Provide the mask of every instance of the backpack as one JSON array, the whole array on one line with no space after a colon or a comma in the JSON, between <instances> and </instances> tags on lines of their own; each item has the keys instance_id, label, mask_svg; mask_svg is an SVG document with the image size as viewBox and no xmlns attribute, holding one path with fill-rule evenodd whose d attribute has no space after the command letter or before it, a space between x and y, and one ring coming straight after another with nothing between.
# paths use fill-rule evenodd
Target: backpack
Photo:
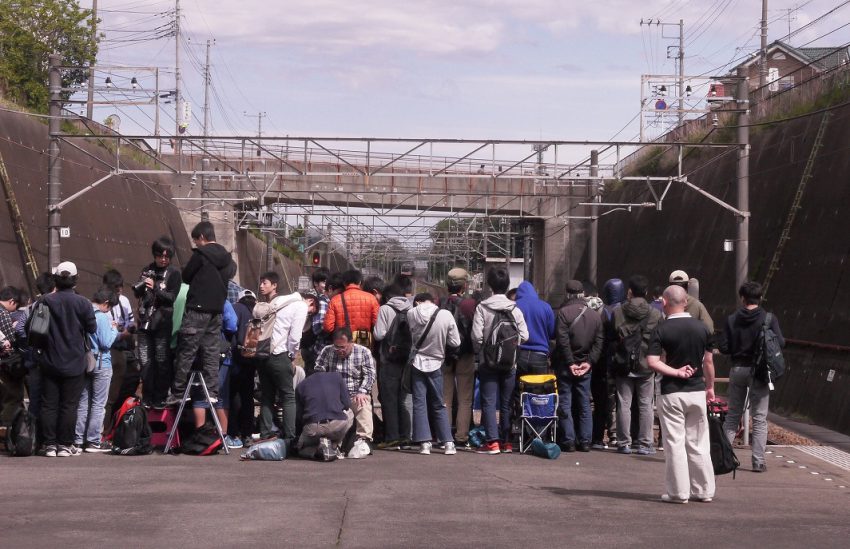
<instances>
[{"instance_id":1,"label":"backpack","mask_svg":"<svg viewBox=\"0 0 850 549\"><path fill-rule=\"evenodd\" d=\"M268 358L271 354L271 341L276 313L284 307L273 308L269 303L257 303L253 310L253 318L249 320L243 342L239 347L242 358Z\"/></svg>"},{"instance_id":2,"label":"backpack","mask_svg":"<svg viewBox=\"0 0 850 549\"><path fill-rule=\"evenodd\" d=\"M139 399L134 397L129 397L125 403L117 413L111 437L113 447L112 453L119 455L146 455L152 453L153 449L151 442L152 432L147 419L147 414Z\"/></svg>"},{"instance_id":3,"label":"backpack","mask_svg":"<svg viewBox=\"0 0 850 549\"><path fill-rule=\"evenodd\" d=\"M641 368L641 359L645 357L644 331L645 332L651 315L648 313L646 317L640 322L638 326L628 329L623 325L618 331L618 339L612 357L612 368L615 374L619 376L626 376L631 373L635 373Z\"/></svg>"},{"instance_id":4,"label":"backpack","mask_svg":"<svg viewBox=\"0 0 850 549\"><path fill-rule=\"evenodd\" d=\"M47 348L50 323L50 310L46 302L42 298L33 305L28 322L27 342L29 347L38 350L43 350Z\"/></svg>"},{"instance_id":5,"label":"backpack","mask_svg":"<svg viewBox=\"0 0 850 549\"><path fill-rule=\"evenodd\" d=\"M446 360L452 360L456 361L462 356L473 353L471 333L471 320L461 313L459 305L461 298L453 299L449 296L442 304L442 308L449 311L453 316L459 332L461 343L458 347L447 346L445 354Z\"/></svg>"},{"instance_id":6,"label":"backpack","mask_svg":"<svg viewBox=\"0 0 850 549\"><path fill-rule=\"evenodd\" d=\"M722 411L722 403L710 402L707 407L707 416L709 430L710 452L712 462L715 475L720 475L732 472L735 479L736 470L740 464L728 439L723 429Z\"/></svg>"},{"instance_id":7,"label":"backpack","mask_svg":"<svg viewBox=\"0 0 850 549\"><path fill-rule=\"evenodd\" d=\"M401 311L391 306L390 307L396 314L384 338L381 343L381 356L382 362L389 362L395 364L402 364L408 359L413 345L411 333L407 317L407 311Z\"/></svg>"},{"instance_id":8,"label":"backpack","mask_svg":"<svg viewBox=\"0 0 850 549\"><path fill-rule=\"evenodd\" d=\"M180 448L180 452L186 454L204 456L217 454L222 446L222 441L214 427L210 428L203 426L196 431L181 444Z\"/></svg>"},{"instance_id":9,"label":"backpack","mask_svg":"<svg viewBox=\"0 0 850 549\"><path fill-rule=\"evenodd\" d=\"M757 354L755 358L754 375L755 379L767 384L770 391L774 390L774 381L780 379L785 372L786 368L785 360L779 342L778 337L771 327L773 316L771 313L767 313L757 341Z\"/></svg>"},{"instance_id":10,"label":"backpack","mask_svg":"<svg viewBox=\"0 0 850 549\"><path fill-rule=\"evenodd\" d=\"M492 370L500 372L509 372L515 366L519 342L519 333L517 324L512 314L513 308L496 311L490 310L495 314L489 332L482 343L482 351L483 363Z\"/></svg>"},{"instance_id":11,"label":"backpack","mask_svg":"<svg viewBox=\"0 0 850 549\"><path fill-rule=\"evenodd\" d=\"M13 419L6 438L6 446L7 450L11 456L27 457L35 455L37 447L37 418L25 407L20 407L16 412Z\"/></svg>"}]
</instances>

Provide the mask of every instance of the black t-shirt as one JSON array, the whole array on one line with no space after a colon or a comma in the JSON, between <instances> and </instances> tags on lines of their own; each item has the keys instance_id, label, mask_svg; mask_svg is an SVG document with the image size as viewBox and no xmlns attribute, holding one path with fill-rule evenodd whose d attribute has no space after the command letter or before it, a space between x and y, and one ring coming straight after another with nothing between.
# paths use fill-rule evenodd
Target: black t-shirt
<instances>
[{"instance_id":1,"label":"black t-shirt","mask_svg":"<svg viewBox=\"0 0 850 549\"><path fill-rule=\"evenodd\" d=\"M667 394L678 392L687 392L704 391L706 388L703 376L702 361L706 351L710 352L712 347L710 333L702 321L689 317L676 317L667 319L658 325L651 337L648 351L648 355L659 356L666 352L665 363L673 368L678 369L688 365L696 369L694 375L686 379L663 376L661 380L661 394Z\"/></svg>"}]
</instances>

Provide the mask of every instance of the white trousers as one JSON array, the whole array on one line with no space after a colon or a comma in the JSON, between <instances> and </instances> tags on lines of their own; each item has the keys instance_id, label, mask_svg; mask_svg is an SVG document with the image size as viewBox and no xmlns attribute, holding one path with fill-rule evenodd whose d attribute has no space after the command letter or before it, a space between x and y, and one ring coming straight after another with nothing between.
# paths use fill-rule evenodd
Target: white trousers
<instances>
[{"instance_id":1,"label":"white trousers","mask_svg":"<svg viewBox=\"0 0 850 549\"><path fill-rule=\"evenodd\" d=\"M678 392L660 396L660 423L662 431L666 465L666 492L671 498L680 499L715 497L715 481L710 453L710 445L706 412L706 394L703 390L695 392Z\"/></svg>"}]
</instances>

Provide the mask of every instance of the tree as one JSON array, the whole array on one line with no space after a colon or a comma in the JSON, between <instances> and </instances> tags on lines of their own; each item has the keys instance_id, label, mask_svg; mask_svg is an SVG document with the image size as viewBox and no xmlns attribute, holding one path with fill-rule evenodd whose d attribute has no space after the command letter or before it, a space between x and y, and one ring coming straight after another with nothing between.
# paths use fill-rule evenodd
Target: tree
<instances>
[{"instance_id":1,"label":"tree","mask_svg":"<svg viewBox=\"0 0 850 549\"><path fill-rule=\"evenodd\" d=\"M5 0L0 3L0 83L6 90L7 95L19 104L40 112L47 112L49 97L48 83L49 55L55 53L61 54L63 66L75 68L62 71L62 86L68 87L85 82L88 77L87 67L95 62L98 45L92 36L91 11L80 7L76 0Z\"/></svg>"}]
</instances>

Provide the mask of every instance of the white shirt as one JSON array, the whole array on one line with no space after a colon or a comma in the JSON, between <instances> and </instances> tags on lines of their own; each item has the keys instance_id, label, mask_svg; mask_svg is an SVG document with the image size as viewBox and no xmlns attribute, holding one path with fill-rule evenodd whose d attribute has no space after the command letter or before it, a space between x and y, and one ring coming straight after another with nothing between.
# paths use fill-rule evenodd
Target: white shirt
<instances>
[{"instance_id":1,"label":"white shirt","mask_svg":"<svg viewBox=\"0 0 850 549\"><path fill-rule=\"evenodd\" d=\"M300 347L300 342L308 314L308 307L299 293L295 293L288 295L275 297L270 304L274 309L278 309L274 323L271 343L273 356L287 353L293 356L297 353Z\"/></svg>"}]
</instances>

